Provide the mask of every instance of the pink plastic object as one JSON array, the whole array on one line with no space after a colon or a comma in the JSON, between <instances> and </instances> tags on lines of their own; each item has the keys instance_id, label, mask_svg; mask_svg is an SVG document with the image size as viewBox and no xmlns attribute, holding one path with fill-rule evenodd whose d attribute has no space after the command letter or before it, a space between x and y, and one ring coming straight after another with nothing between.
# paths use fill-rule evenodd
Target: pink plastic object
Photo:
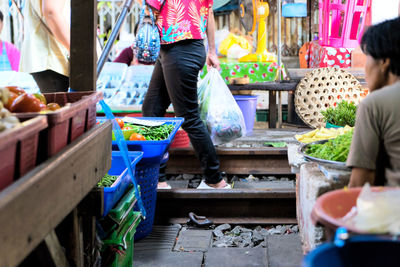
<instances>
[{"instance_id":1,"label":"pink plastic object","mask_svg":"<svg viewBox=\"0 0 400 267\"><path fill-rule=\"evenodd\" d=\"M361 39L364 27L367 10L369 6L370 0L319 0L319 41L320 45L341 48L355 48L358 46Z\"/></svg>"}]
</instances>

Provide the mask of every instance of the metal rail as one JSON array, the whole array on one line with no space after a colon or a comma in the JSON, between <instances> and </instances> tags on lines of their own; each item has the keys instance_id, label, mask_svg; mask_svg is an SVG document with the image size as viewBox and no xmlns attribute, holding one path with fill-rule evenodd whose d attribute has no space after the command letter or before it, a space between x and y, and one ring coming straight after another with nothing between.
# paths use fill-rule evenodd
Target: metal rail
<instances>
[{"instance_id":1,"label":"metal rail","mask_svg":"<svg viewBox=\"0 0 400 267\"><path fill-rule=\"evenodd\" d=\"M176 189L159 191L156 212L156 224L173 223L185 223L188 219L188 213L193 212L199 215L203 215L210 219L215 223L261 224L291 224L296 223L296 209L295 188L278 188L276 189L243 189L221 190Z\"/></svg>"},{"instance_id":2,"label":"metal rail","mask_svg":"<svg viewBox=\"0 0 400 267\"><path fill-rule=\"evenodd\" d=\"M110 35L109 39L108 39L105 47L98 61L97 68L97 72L98 78L100 74L108 57L112 47L120 31L122 25L125 19L131 8L134 1L132 0L126 0L123 6L121 13L118 18L115 26Z\"/></svg>"},{"instance_id":3,"label":"metal rail","mask_svg":"<svg viewBox=\"0 0 400 267\"><path fill-rule=\"evenodd\" d=\"M156 224L173 223L185 223L188 219L188 213L193 212L199 215L204 215L215 223L254 224L296 224L296 197L295 188L282 182L278 187L249 189L245 188L228 190L208 190L182 189L160 190L157 197ZM217 148L217 153L220 160L220 169L229 174L245 174L284 175L289 177L293 176L289 167L286 148L266 148ZM170 149L167 173L174 174L186 173L201 174L201 168L192 148L184 149Z\"/></svg>"}]
</instances>

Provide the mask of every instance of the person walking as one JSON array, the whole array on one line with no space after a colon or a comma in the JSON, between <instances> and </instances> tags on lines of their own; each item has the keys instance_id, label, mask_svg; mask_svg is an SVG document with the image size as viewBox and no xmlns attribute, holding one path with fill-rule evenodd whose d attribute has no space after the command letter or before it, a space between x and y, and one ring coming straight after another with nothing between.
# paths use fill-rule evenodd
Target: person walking
<instances>
[{"instance_id":1,"label":"person walking","mask_svg":"<svg viewBox=\"0 0 400 267\"><path fill-rule=\"evenodd\" d=\"M142 108L143 117L164 117L167 107L172 103L176 116L185 118L182 128L187 132L196 154L200 161L204 177L198 189L229 189L230 187L223 179L219 167L219 161L214 147L206 127L200 117L198 105L197 88L198 74L206 62L209 67L219 68L220 63L215 52L215 42L214 37L215 25L212 8L213 0L146 0L147 4L157 13L157 23L160 34L161 47L159 56L157 60ZM161 168L158 188L170 188L165 180L164 168ZM208 54L206 55L204 40L206 36L208 40Z\"/></svg>"},{"instance_id":2,"label":"person walking","mask_svg":"<svg viewBox=\"0 0 400 267\"><path fill-rule=\"evenodd\" d=\"M26 3L24 21L24 39L21 51L21 56L20 71L27 72L31 74L38 85L42 93L57 92L67 92L69 87L69 60L68 60L70 48L70 0L28 0Z\"/></svg>"}]
</instances>

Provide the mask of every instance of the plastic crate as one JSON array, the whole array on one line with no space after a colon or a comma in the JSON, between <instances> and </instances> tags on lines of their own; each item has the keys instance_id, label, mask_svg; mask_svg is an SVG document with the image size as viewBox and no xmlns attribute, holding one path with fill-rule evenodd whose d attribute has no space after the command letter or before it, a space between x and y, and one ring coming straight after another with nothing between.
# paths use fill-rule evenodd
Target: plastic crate
<instances>
[{"instance_id":1,"label":"plastic crate","mask_svg":"<svg viewBox=\"0 0 400 267\"><path fill-rule=\"evenodd\" d=\"M142 221L137 228L135 236L135 240L139 240L144 238L151 233L153 227L157 196L157 187L159 174L160 164L158 163L148 163L146 164L141 164L137 165L135 174L137 181L140 186L140 190L141 196L144 206L146 210L146 219L142 220ZM137 204L134 210L139 210Z\"/></svg>"},{"instance_id":2,"label":"plastic crate","mask_svg":"<svg viewBox=\"0 0 400 267\"><path fill-rule=\"evenodd\" d=\"M122 159L121 152L117 151L112 151L112 162L110 170L108 172L109 175L119 175L118 179L109 187L102 187L104 197L103 211L102 216L105 217L114 206L121 198L124 194L132 182L131 178L125 164ZM144 152L130 152L131 165L134 171L137 164L142 158Z\"/></svg>"},{"instance_id":3,"label":"plastic crate","mask_svg":"<svg viewBox=\"0 0 400 267\"><path fill-rule=\"evenodd\" d=\"M44 95L48 103L53 102L58 103L62 108L56 111L46 114L49 126L46 130L41 132L39 143L40 148L38 157L40 163L58 152L71 142L94 126L96 122L96 103L102 99L102 92L76 92L66 93L62 92L60 93L48 93ZM14 113L19 118L24 119L33 118L41 113L36 112L30 113Z\"/></svg>"},{"instance_id":4,"label":"plastic crate","mask_svg":"<svg viewBox=\"0 0 400 267\"><path fill-rule=\"evenodd\" d=\"M25 174L36 166L38 149L39 132L47 127L47 118L44 116L39 116L22 122L22 124L13 128L0 133L0 190L3 189L12 183L12 182Z\"/></svg>"},{"instance_id":5,"label":"plastic crate","mask_svg":"<svg viewBox=\"0 0 400 267\"><path fill-rule=\"evenodd\" d=\"M183 118L175 118L153 117L144 117L139 119L149 120L156 121L162 121L167 124L171 124L175 125L175 126L170 135L167 139L158 141L126 141L129 151L143 151L143 158L139 164L150 163L155 163L159 164L161 161L163 156L168 149L177 132L182 124L184 120ZM119 150L118 146L116 141L112 141L112 150ZM103 117L98 117L97 120L101 122L102 121L107 120ZM117 117L122 118L123 117Z\"/></svg>"},{"instance_id":6,"label":"plastic crate","mask_svg":"<svg viewBox=\"0 0 400 267\"><path fill-rule=\"evenodd\" d=\"M107 239L103 241L104 246L111 248L114 253L113 261L108 262L103 266L106 266L120 267L125 266L133 266L134 241L134 237L137 227L140 222L141 214L138 212L130 211L128 215L123 224L114 231L112 233Z\"/></svg>"},{"instance_id":7,"label":"plastic crate","mask_svg":"<svg viewBox=\"0 0 400 267\"><path fill-rule=\"evenodd\" d=\"M137 229L135 236L135 240L139 240L147 236L152 230L154 219L156 203L157 193L157 188L159 173L160 163L158 162L143 163L142 160L135 166L135 176L136 180L140 187L140 192L143 203L146 210L146 219L141 222ZM122 155L119 154L119 156L113 156L113 164L116 162L121 162L115 164L123 164L123 160ZM135 152L129 151L129 157L131 158L135 156ZM134 210L139 210L137 204Z\"/></svg>"}]
</instances>

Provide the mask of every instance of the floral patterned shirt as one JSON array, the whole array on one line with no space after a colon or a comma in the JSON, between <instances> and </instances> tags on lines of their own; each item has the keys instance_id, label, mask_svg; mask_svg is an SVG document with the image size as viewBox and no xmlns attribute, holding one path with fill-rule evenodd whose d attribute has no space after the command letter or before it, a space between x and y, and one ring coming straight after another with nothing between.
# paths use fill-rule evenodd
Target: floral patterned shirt
<instances>
[{"instance_id":1,"label":"floral patterned shirt","mask_svg":"<svg viewBox=\"0 0 400 267\"><path fill-rule=\"evenodd\" d=\"M161 44L168 44L188 39L204 39L206 35L207 22L209 9L212 8L213 0L146 0L147 4L160 11L160 13L157 19L157 24L160 34Z\"/></svg>"}]
</instances>

